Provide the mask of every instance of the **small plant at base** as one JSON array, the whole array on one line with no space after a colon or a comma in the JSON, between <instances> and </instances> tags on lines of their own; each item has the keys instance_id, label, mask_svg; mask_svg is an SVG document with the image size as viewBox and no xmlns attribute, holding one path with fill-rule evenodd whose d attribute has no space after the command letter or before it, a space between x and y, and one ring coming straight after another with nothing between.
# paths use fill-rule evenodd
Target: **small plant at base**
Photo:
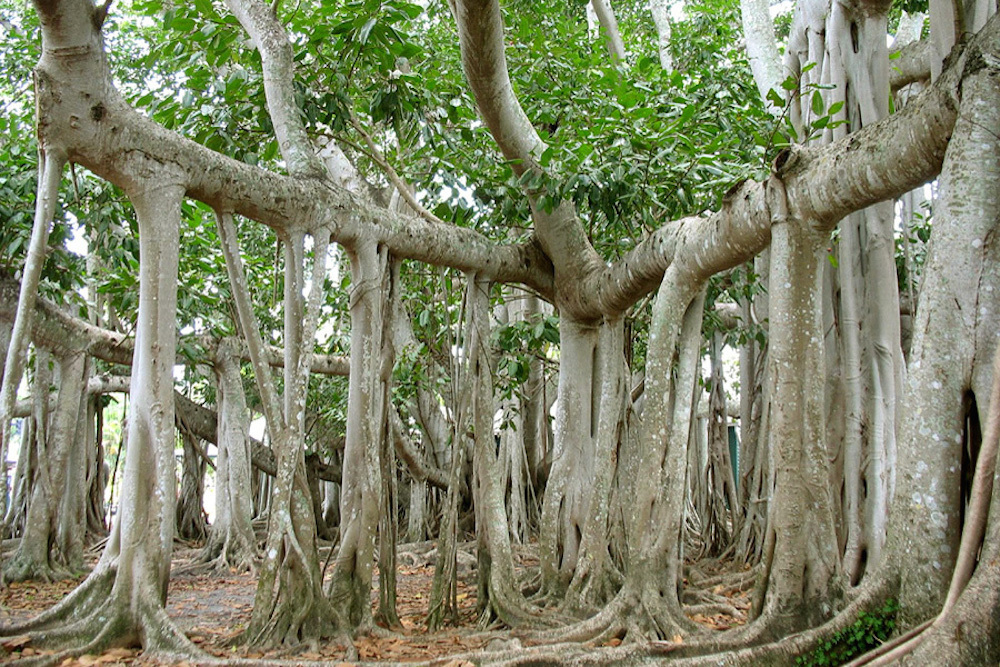
<instances>
[{"instance_id":1,"label":"small plant at base","mask_svg":"<svg viewBox=\"0 0 1000 667\"><path fill-rule=\"evenodd\" d=\"M878 646L890 636L895 628L895 621L899 606L896 600L888 599L882 607L872 612L860 612L857 619L853 624L831 636L809 654L797 657L795 664L799 667L831 667L844 664Z\"/></svg>"}]
</instances>

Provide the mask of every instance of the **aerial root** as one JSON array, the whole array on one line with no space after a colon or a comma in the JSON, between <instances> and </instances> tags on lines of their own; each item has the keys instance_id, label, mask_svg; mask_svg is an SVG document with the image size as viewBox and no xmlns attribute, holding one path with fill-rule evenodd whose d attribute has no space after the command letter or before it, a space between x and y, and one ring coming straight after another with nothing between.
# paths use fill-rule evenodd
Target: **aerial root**
<instances>
[{"instance_id":1,"label":"aerial root","mask_svg":"<svg viewBox=\"0 0 1000 667\"><path fill-rule=\"evenodd\" d=\"M43 564L15 555L12 559L7 561L4 565L3 572L4 580L8 582L39 581L46 583L50 583L74 578L75 576L71 569L62 567L57 565Z\"/></svg>"},{"instance_id":2,"label":"aerial root","mask_svg":"<svg viewBox=\"0 0 1000 667\"><path fill-rule=\"evenodd\" d=\"M169 657L173 661L184 659L201 662L208 657L183 634L169 617L163 607L151 601L140 605L139 609L130 609L126 599L113 595L115 568L108 566L89 578L61 602L37 617L19 625L2 629L0 636L7 637L25 636L27 640L21 645L36 647L47 652L34 656L22 657L18 662L28 665L44 665L61 664L64 660L90 654L98 654L111 648L142 646L148 655Z\"/></svg>"},{"instance_id":3,"label":"aerial root","mask_svg":"<svg viewBox=\"0 0 1000 667\"><path fill-rule=\"evenodd\" d=\"M616 634L625 630L621 621L627 608L627 595L623 589L607 606L594 616L584 620L574 622L564 627L525 635L531 642L549 644L567 642L585 642L592 641L599 637L607 636L609 633Z\"/></svg>"},{"instance_id":4,"label":"aerial root","mask_svg":"<svg viewBox=\"0 0 1000 667\"><path fill-rule=\"evenodd\" d=\"M172 658L199 659L206 657L205 653L200 649L181 631L169 616L164 607L150 604L140 611L142 619L141 623L144 636L144 650L153 657L162 656L168 656Z\"/></svg>"},{"instance_id":5,"label":"aerial root","mask_svg":"<svg viewBox=\"0 0 1000 667\"><path fill-rule=\"evenodd\" d=\"M115 568L109 566L100 571L95 570L90 576L60 602L33 618L20 623L0 627L0 637L15 636L44 630L58 626L71 619L90 616L95 610L105 607L114 582Z\"/></svg>"},{"instance_id":6,"label":"aerial root","mask_svg":"<svg viewBox=\"0 0 1000 667\"><path fill-rule=\"evenodd\" d=\"M97 655L108 649L113 647L115 629L112 624L108 624L95 635L92 639L81 645L52 653L42 654L20 658L17 663L26 667L47 667L51 665L58 665L68 659L76 658L85 655ZM65 638L71 637L76 638L80 637L82 631L79 627L84 625L84 621L80 621L71 628L55 633ZM43 645L48 642L52 635L44 635ZM36 643L36 636L32 636L30 643ZM89 629L93 626L86 624Z\"/></svg>"},{"instance_id":7,"label":"aerial root","mask_svg":"<svg viewBox=\"0 0 1000 667\"><path fill-rule=\"evenodd\" d=\"M191 563L173 570L173 574L189 574L193 575L217 572L222 573L248 573L255 575L258 571L260 559L246 550L230 548L229 540L219 545L207 544L196 559Z\"/></svg>"},{"instance_id":8,"label":"aerial root","mask_svg":"<svg viewBox=\"0 0 1000 667\"><path fill-rule=\"evenodd\" d=\"M693 616L699 614L703 616L720 615L727 615L738 619L746 615L728 602L717 601L715 602L708 602L689 606L685 608L685 612Z\"/></svg>"}]
</instances>

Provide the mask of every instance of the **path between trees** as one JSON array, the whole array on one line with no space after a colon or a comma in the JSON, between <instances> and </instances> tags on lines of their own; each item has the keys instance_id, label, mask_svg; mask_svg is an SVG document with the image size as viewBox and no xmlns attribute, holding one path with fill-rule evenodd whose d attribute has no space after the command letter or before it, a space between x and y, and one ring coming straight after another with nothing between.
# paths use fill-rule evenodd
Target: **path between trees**
<instances>
[{"instance_id":1,"label":"path between trees","mask_svg":"<svg viewBox=\"0 0 1000 667\"><path fill-rule=\"evenodd\" d=\"M459 625L433 634L427 633L424 624L434 569L433 543L401 546L398 577L398 611L403 627L396 632L358 638L353 641L361 662L401 663L430 661L449 667L472 665L461 656L496 648L515 648L523 641L507 631L480 632L477 627L476 606L475 558L460 558L458 592L460 614ZM250 620L257 578L249 573L204 573L189 570L196 563L201 549L179 544L175 550L166 611L188 637L207 653L223 658L242 658L267 662L280 660L290 664L320 663L346 666L357 663L346 661L346 647L334 640L315 646L302 646L298 651L280 650L262 652L229 645ZM68 581L12 583L0 592L0 625L25 620L50 607L72 591L82 578ZM749 600L746 593L715 586L715 594L730 598L739 615L694 613L690 616L699 623L722 630L744 622ZM86 655L61 663L65 666L154 664L137 649L114 649L99 655ZM5 641L0 649L0 662L13 662L46 654L22 637ZM526 547L518 552L518 565L529 570L538 567L533 547ZM377 580L372 595L373 606L378 604Z\"/></svg>"}]
</instances>

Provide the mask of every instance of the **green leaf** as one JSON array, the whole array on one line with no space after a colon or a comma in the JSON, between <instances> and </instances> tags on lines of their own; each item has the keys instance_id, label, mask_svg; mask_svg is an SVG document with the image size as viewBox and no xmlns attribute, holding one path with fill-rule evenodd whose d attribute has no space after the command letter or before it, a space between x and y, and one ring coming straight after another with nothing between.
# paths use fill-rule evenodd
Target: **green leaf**
<instances>
[{"instance_id":1,"label":"green leaf","mask_svg":"<svg viewBox=\"0 0 1000 667\"><path fill-rule=\"evenodd\" d=\"M779 92L772 88L768 92L766 96L767 101L771 103L778 108L784 108L786 102L783 96Z\"/></svg>"},{"instance_id":2,"label":"green leaf","mask_svg":"<svg viewBox=\"0 0 1000 667\"><path fill-rule=\"evenodd\" d=\"M813 91L811 106L814 116L822 116L825 108L825 102L822 95L819 91Z\"/></svg>"},{"instance_id":3,"label":"green leaf","mask_svg":"<svg viewBox=\"0 0 1000 667\"><path fill-rule=\"evenodd\" d=\"M359 32L358 37L358 42L362 45L366 44L371 33L377 22L376 18L373 17L367 20Z\"/></svg>"}]
</instances>

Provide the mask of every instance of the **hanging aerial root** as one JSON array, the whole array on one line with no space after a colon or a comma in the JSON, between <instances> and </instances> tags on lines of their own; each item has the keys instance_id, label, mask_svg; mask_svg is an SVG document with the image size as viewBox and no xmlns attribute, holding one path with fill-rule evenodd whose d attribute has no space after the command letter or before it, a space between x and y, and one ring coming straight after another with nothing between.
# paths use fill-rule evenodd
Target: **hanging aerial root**
<instances>
[{"instance_id":1,"label":"hanging aerial root","mask_svg":"<svg viewBox=\"0 0 1000 667\"><path fill-rule=\"evenodd\" d=\"M17 389L21 381L27 358L27 348L34 315L39 282L46 255L49 230L58 198L62 172L67 160L65 153L55 146L39 149L39 174L36 197L36 205L32 231L22 272L17 308L0 383L0 460L6 461ZM7 514L7 478L6 473L0 477L0 517Z\"/></svg>"}]
</instances>

